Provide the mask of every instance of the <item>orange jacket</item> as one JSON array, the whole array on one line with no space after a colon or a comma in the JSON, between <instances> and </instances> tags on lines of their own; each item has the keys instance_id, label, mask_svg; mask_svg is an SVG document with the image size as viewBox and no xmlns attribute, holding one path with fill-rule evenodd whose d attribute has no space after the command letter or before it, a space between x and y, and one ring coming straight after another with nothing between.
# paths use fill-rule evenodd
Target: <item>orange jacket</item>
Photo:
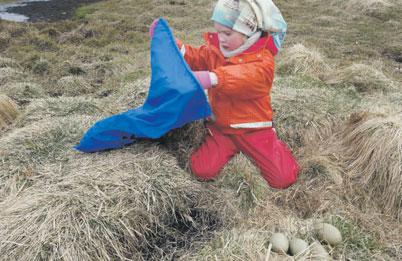
<instances>
[{"instance_id":1,"label":"orange jacket","mask_svg":"<svg viewBox=\"0 0 402 261\"><path fill-rule=\"evenodd\" d=\"M242 133L252 130L264 128L272 126L272 113L270 93L274 76L274 59L272 53L276 54L271 36L261 38L252 46L241 54L230 58L225 58L220 51L217 33L205 33L204 37L206 44L196 48L184 44L185 52L184 58L187 62L193 71L206 70L214 72L217 76L219 84L208 90L208 98L213 112L216 118L216 122L214 124L224 132L229 134ZM183 47L180 41L178 41L179 48Z\"/></svg>"}]
</instances>

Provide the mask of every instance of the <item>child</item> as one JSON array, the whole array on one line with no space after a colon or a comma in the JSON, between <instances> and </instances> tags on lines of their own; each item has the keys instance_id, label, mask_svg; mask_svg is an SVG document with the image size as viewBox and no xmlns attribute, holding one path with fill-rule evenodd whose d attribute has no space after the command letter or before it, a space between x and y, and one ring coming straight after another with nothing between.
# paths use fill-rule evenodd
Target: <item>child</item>
<instances>
[{"instance_id":1,"label":"child","mask_svg":"<svg viewBox=\"0 0 402 261\"><path fill-rule=\"evenodd\" d=\"M204 142L191 156L191 169L194 175L203 180L209 180L215 178L227 162L238 152L242 152L255 162L264 178L272 188L286 188L296 181L299 168L290 151L277 137L272 125L272 112L270 95L274 74L274 56L277 52L283 40L286 30L286 24L282 17L280 12L271 0L219 0L216 5L211 18L214 22L214 26L217 32L204 34L206 44L198 48L183 44L178 40L179 48L202 86L206 91L214 115L207 125L209 133ZM154 22L150 29L151 37L156 22Z\"/></svg>"}]
</instances>

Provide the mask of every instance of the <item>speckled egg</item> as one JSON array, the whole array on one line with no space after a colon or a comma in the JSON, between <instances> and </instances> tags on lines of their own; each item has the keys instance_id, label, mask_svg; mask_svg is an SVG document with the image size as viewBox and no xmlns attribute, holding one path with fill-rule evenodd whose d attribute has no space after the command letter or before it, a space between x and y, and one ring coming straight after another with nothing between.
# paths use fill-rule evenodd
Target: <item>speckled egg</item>
<instances>
[{"instance_id":1,"label":"speckled egg","mask_svg":"<svg viewBox=\"0 0 402 261\"><path fill-rule=\"evenodd\" d=\"M271 236L270 241L271 245L272 243L272 249L274 252L281 253L285 253L288 251L289 247L289 241L286 236L282 233L275 233Z\"/></svg>"},{"instance_id":2,"label":"speckled egg","mask_svg":"<svg viewBox=\"0 0 402 261\"><path fill-rule=\"evenodd\" d=\"M342 236L339 230L334 226L330 224L326 223L319 223L314 226L314 228L320 241L325 242L333 246L338 244L343 241L342 240Z\"/></svg>"},{"instance_id":3,"label":"speckled egg","mask_svg":"<svg viewBox=\"0 0 402 261\"><path fill-rule=\"evenodd\" d=\"M308 243L305 241L299 238L292 238L289 244L290 252L293 256L296 256L305 251L308 247Z\"/></svg>"},{"instance_id":4,"label":"speckled egg","mask_svg":"<svg viewBox=\"0 0 402 261\"><path fill-rule=\"evenodd\" d=\"M310 258L311 260L320 261L327 261L331 260L331 259L328 253L324 247L318 242L315 242L311 245L310 250Z\"/></svg>"}]
</instances>

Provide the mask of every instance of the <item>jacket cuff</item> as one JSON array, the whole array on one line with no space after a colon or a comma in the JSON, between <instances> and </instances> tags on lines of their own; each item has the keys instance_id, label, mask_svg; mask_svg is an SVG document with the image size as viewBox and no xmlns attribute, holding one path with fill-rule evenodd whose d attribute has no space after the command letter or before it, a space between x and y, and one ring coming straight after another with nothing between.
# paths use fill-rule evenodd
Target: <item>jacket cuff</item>
<instances>
[{"instance_id":1,"label":"jacket cuff","mask_svg":"<svg viewBox=\"0 0 402 261\"><path fill-rule=\"evenodd\" d=\"M214 70L211 72L215 75L216 79L216 84L212 86L214 86L214 88L221 88L221 85L222 87L225 81L225 76L223 72L222 74L222 72L218 70ZM212 77L211 80L212 82Z\"/></svg>"},{"instance_id":2,"label":"jacket cuff","mask_svg":"<svg viewBox=\"0 0 402 261\"><path fill-rule=\"evenodd\" d=\"M209 72L210 82L211 80L211 84L214 88L218 83L218 80L217 75L213 72Z\"/></svg>"}]
</instances>

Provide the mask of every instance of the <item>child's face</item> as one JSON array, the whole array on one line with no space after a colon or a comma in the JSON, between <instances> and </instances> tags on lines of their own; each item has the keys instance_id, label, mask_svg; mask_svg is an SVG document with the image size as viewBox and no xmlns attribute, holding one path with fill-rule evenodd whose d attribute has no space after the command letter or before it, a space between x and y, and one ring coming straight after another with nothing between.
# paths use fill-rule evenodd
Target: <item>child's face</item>
<instances>
[{"instance_id":1,"label":"child's face","mask_svg":"<svg viewBox=\"0 0 402 261\"><path fill-rule=\"evenodd\" d=\"M243 45L247 38L244 34L240 33L220 24L215 22L214 26L218 34L218 37L221 47L228 51L232 51Z\"/></svg>"}]
</instances>

